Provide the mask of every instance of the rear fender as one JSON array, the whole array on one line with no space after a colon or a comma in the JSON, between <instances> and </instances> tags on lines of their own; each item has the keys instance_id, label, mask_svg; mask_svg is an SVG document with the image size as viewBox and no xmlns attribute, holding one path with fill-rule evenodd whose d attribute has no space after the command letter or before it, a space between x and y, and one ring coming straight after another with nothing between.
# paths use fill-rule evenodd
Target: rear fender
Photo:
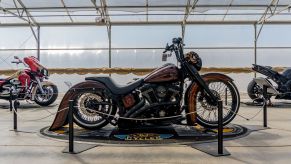
<instances>
[{"instance_id":1,"label":"rear fender","mask_svg":"<svg viewBox=\"0 0 291 164\"><path fill-rule=\"evenodd\" d=\"M192 113L194 114L187 115L187 124L191 125L195 125L196 121L196 94L198 93L199 89L199 85L193 81L190 86L187 88L185 96L185 104L187 105L186 112L187 113ZM217 79L224 81L233 81L233 79L226 75L219 73L206 73L208 74L201 75L201 76L206 83L210 80Z\"/></svg>"},{"instance_id":2,"label":"rear fender","mask_svg":"<svg viewBox=\"0 0 291 164\"><path fill-rule=\"evenodd\" d=\"M69 103L69 100L74 99L82 89L82 91L86 90L105 89L107 88L102 84L98 82L94 81L84 81L86 82L82 82L75 85L67 91L67 92L62 99L58 109L58 113L57 113L53 122L49 130L56 130L60 128L67 123L67 119Z\"/></svg>"}]
</instances>

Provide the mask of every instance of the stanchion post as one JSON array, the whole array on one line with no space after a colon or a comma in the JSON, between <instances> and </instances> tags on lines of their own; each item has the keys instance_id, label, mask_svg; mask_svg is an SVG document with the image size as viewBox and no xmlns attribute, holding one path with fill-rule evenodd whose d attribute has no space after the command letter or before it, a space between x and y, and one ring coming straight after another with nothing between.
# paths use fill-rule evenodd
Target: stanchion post
<instances>
[{"instance_id":1,"label":"stanchion post","mask_svg":"<svg viewBox=\"0 0 291 164\"><path fill-rule=\"evenodd\" d=\"M10 95L9 99L10 107L10 111L12 111L13 106L12 102L13 98L13 94L11 88L10 91Z\"/></svg>"},{"instance_id":2,"label":"stanchion post","mask_svg":"<svg viewBox=\"0 0 291 164\"><path fill-rule=\"evenodd\" d=\"M267 127L267 103L268 99L267 96L268 98L267 93L267 89L268 87L264 85L263 86L263 96L264 100L263 111L263 126L266 127Z\"/></svg>"},{"instance_id":3,"label":"stanchion post","mask_svg":"<svg viewBox=\"0 0 291 164\"><path fill-rule=\"evenodd\" d=\"M18 105L19 105L17 100L15 100L14 103L14 109L13 113L14 127L14 131L18 130L17 129L17 111Z\"/></svg>"},{"instance_id":4,"label":"stanchion post","mask_svg":"<svg viewBox=\"0 0 291 164\"><path fill-rule=\"evenodd\" d=\"M69 153L74 153L74 134L73 119L73 100L69 100L69 111L68 115L69 127Z\"/></svg>"},{"instance_id":5,"label":"stanchion post","mask_svg":"<svg viewBox=\"0 0 291 164\"><path fill-rule=\"evenodd\" d=\"M230 155L230 154L227 149L226 150L223 146L223 101L221 100L219 100L217 105L218 111L218 125L217 138L218 142L217 143L215 142L200 144L192 144L191 147L216 157L223 156L225 156Z\"/></svg>"},{"instance_id":6,"label":"stanchion post","mask_svg":"<svg viewBox=\"0 0 291 164\"><path fill-rule=\"evenodd\" d=\"M221 100L219 100L218 103L218 154L223 154L223 104Z\"/></svg>"},{"instance_id":7,"label":"stanchion post","mask_svg":"<svg viewBox=\"0 0 291 164\"><path fill-rule=\"evenodd\" d=\"M69 146L64 149L63 152L64 153L77 154L82 152L93 148L97 146L99 145L94 144L76 143L74 143L74 135L73 118L73 112L74 108L73 104L73 100L69 100L68 118L69 126Z\"/></svg>"}]
</instances>

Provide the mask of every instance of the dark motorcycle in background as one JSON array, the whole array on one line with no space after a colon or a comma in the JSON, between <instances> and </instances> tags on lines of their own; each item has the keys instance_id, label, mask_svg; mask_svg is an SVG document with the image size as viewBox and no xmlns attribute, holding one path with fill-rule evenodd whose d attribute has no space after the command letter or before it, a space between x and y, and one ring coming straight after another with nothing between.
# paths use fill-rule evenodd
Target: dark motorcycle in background
<instances>
[{"instance_id":1,"label":"dark motorcycle in background","mask_svg":"<svg viewBox=\"0 0 291 164\"><path fill-rule=\"evenodd\" d=\"M86 129L100 129L108 124L117 125L122 128L126 128L146 126L168 125L175 123L180 123L184 120L189 125L194 125L197 123L208 128L216 128L218 125L218 100L223 100L223 124L225 125L231 122L235 117L239 109L240 101L239 93L232 79L225 75L218 73L210 73L203 75L199 75L198 71L202 68L202 61L196 52L190 52L184 55L183 48L182 38L174 38L171 45L167 45L163 55L164 60L171 54L164 54L167 52L174 53L179 63L179 67L173 64L166 64L152 72L144 78L139 79L125 86L121 86L117 84L109 77L87 77L84 82L75 85L66 93L59 107L59 110L51 127L50 130L54 130L58 129L67 123L68 105L70 100L74 100L74 107L73 112L74 118L74 122ZM185 85L187 81L191 83L186 87Z\"/></svg>"},{"instance_id":2,"label":"dark motorcycle in background","mask_svg":"<svg viewBox=\"0 0 291 164\"><path fill-rule=\"evenodd\" d=\"M53 103L57 99L58 95L58 89L56 85L51 82L45 80L49 78L49 73L47 69L39 63L38 59L32 56L23 58L23 60L16 56L14 56L15 61L12 61L12 63L18 64L22 63L27 69L18 70L18 71L9 77L0 79L0 99L10 100L10 91L20 100L28 100L33 101L39 105L43 106L47 106Z\"/></svg>"},{"instance_id":3,"label":"dark motorcycle in background","mask_svg":"<svg viewBox=\"0 0 291 164\"><path fill-rule=\"evenodd\" d=\"M272 69L272 67L268 66L263 66L255 64L253 64L252 70L266 76L265 79L270 82L269 83L273 85L274 89L276 89L279 94L275 96L275 99L284 99L291 100L291 68L286 69L281 73L278 72ZM262 87L257 84L255 80L252 80L248 85L247 91L249 96L254 102L258 102L259 103L263 101L263 91ZM269 93L268 95L268 100L272 97Z\"/></svg>"}]
</instances>

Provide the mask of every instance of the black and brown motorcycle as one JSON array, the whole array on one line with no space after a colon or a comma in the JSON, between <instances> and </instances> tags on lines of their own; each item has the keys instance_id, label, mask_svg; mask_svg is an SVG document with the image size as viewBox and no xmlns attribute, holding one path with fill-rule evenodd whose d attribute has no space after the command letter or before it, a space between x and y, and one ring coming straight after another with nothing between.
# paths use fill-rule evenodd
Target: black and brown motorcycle
<instances>
[{"instance_id":1,"label":"black and brown motorcycle","mask_svg":"<svg viewBox=\"0 0 291 164\"><path fill-rule=\"evenodd\" d=\"M240 101L239 93L232 79L225 75L217 73L210 73L203 75L199 75L198 71L202 68L202 59L194 52L190 52L184 55L183 50L184 45L181 38L174 38L171 45L167 45L163 55L164 59L174 52L179 63L179 67L173 64L166 64L152 72L144 78L135 81L125 86L121 86L117 84L109 77L87 77L84 82L75 85L66 93L59 107L59 111L50 129L55 130L61 127L67 123L68 108L69 100L74 100L74 122L85 129L98 129L103 127L110 123L123 128L127 128L139 126L149 126L166 125L185 122L189 125L194 125L197 123L208 128L215 128L218 124L218 110L217 106L218 100L223 100L223 124L225 125L231 122L235 117L239 109ZM169 51L171 54L164 54ZM186 86L187 82L191 85Z\"/></svg>"}]
</instances>

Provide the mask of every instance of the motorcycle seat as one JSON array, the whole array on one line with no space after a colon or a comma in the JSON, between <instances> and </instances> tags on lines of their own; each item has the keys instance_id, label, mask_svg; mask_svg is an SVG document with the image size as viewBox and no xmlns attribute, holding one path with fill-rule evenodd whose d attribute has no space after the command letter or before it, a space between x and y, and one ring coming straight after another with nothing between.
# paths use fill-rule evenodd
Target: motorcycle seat
<instances>
[{"instance_id":1,"label":"motorcycle seat","mask_svg":"<svg viewBox=\"0 0 291 164\"><path fill-rule=\"evenodd\" d=\"M8 79L6 78L0 78L0 81L6 81Z\"/></svg>"},{"instance_id":2,"label":"motorcycle seat","mask_svg":"<svg viewBox=\"0 0 291 164\"><path fill-rule=\"evenodd\" d=\"M132 91L136 88L140 86L143 82L144 81L143 79L139 79L129 84L123 86L119 86L121 85L115 83L111 78L112 77L86 77L85 80L90 80L99 82L103 84L114 94L123 95L128 93Z\"/></svg>"}]
</instances>

